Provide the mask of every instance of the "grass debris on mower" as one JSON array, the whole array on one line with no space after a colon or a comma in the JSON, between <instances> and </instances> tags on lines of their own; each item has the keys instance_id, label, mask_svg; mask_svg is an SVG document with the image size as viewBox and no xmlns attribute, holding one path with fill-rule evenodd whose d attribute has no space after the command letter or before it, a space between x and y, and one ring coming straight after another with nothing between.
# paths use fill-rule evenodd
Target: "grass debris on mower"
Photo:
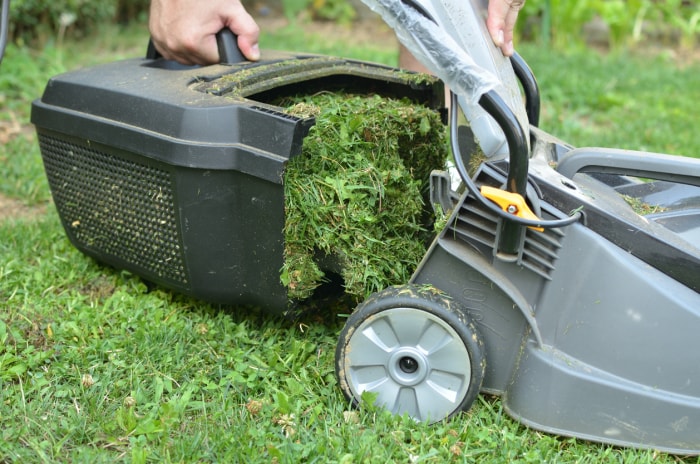
<instances>
[{"instance_id":1,"label":"grass debris on mower","mask_svg":"<svg viewBox=\"0 0 700 464\"><path fill-rule=\"evenodd\" d=\"M539 94L536 81L521 56L505 60L493 46L480 16L485 2L454 0L419 1L367 0L407 44L413 45L452 92L449 145L463 188L453 188L453 176L446 172L431 172L428 204L448 218L407 281L376 291L357 306L340 335L336 352L336 372L342 392L356 405L368 397L387 410L430 423L458 416L482 392L501 396L506 412L533 429L616 445L649 448L680 454L700 454L700 191L700 161L668 155L603 148L575 148L539 128ZM393 68L338 58L267 51L261 63L235 62L200 68L184 67L153 56L84 69L53 78L32 110L47 176L62 224L72 243L85 254L171 289L210 301L260 306L272 314L294 314L288 288L283 284L285 212L284 174L313 132L314 116L294 115L277 104L288 96L338 92L402 99L439 111L444 107L444 87L440 79L419 80ZM460 124L457 107L465 114L471 125ZM479 166L473 174L466 169L471 162ZM630 202L651 207L634 209ZM342 178L327 182L338 187ZM475 162L477 151L486 156Z\"/></svg>"},{"instance_id":2,"label":"grass debris on mower","mask_svg":"<svg viewBox=\"0 0 700 464\"><path fill-rule=\"evenodd\" d=\"M424 255L433 231L434 217L428 205L430 174L434 169L444 169L447 156L446 131L439 112L406 100L337 93L324 93L317 95L292 98L285 101L293 112L312 112L316 120L304 142L301 154L291 159L285 172L285 259L282 273L290 298L301 300L312 296L315 289L328 279L324 272L336 271L342 279L344 291L356 299L364 299L372 293L390 285L406 282Z\"/></svg>"}]
</instances>

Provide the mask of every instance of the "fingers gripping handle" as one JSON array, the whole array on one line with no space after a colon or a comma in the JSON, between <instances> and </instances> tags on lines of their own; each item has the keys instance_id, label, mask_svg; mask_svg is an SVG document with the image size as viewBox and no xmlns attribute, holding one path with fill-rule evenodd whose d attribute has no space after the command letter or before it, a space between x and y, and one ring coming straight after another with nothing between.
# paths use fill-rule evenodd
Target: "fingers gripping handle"
<instances>
[{"instance_id":1,"label":"fingers gripping handle","mask_svg":"<svg viewBox=\"0 0 700 464\"><path fill-rule=\"evenodd\" d=\"M216 39L219 55L219 64L232 64L247 61L237 44L237 37L229 28L225 28L216 33ZM162 58L162 55L156 50L152 37L149 41L146 56L147 59L155 59Z\"/></svg>"}]
</instances>

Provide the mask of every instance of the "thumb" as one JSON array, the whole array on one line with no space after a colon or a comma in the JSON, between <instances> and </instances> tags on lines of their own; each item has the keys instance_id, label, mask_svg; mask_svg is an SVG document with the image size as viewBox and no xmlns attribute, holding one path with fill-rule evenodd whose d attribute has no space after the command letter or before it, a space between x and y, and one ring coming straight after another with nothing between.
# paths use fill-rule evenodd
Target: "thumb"
<instances>
[{"instance_id":1,"label":"thumb","mask_svg":"<svg viewBox=\"0 0 700 464\"><path fill-rule=\"evenodd\" d=\"M245 9L241 8L228 16L228 20L225 25L238 37L237 42L239 48L241 52L248 60L255 61L260 60L260 52L258 43L260 31L259 27L253 18Z\"/></svg>"},{"instance_id":2,"label":"thumb","mask_svg":"<svg viewBox=\"0 0 700 464\"><path fill-rule=\"evenodd\" d=\"M246 58L251 61L258 61L261 55L260 52L257 37L252 37L249 35L238 35L238 46L241 51Z\"/></svg>"}]
</instances>

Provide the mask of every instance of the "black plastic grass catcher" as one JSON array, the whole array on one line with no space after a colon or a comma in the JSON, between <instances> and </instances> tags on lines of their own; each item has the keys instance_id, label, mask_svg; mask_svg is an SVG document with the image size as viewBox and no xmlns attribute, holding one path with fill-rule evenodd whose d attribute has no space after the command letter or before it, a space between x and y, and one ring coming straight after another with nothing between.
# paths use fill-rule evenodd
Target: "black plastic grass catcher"
<instances>
[{"instance_id":1,"label":"black plastic grass catcher","mask_svg":"<svg viewBox=\"0 0 700 464\"><path fill-rule=\"evenodd\" d=\"M133 59L71 72L51 79L41 99L33 103L32 113L52 194L66 233L76 248L100 261L133 272L157 284L212 302L259 305L272 312L286 312L289 302L277 271L283 266L284 195L282 181L287 160L301 152L302 142L315 119L293 116L271 103L287 95L337 90L404 98L432 107L443 105L443 85L438 81L418 83L407 74L387 67L335 58L267 52L265 61L191 68L161 59Z\"/></svg>"}]
</instances>

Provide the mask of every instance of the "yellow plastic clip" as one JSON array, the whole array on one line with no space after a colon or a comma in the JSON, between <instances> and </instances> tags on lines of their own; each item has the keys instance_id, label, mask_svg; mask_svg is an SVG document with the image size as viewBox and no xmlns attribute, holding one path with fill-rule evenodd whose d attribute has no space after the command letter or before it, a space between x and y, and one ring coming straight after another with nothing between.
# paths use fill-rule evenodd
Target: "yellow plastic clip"
<instances>
[{"instance_id":1,"label":"yellow plastic clip","mask_svg":"<svg viewBox=\"0 0 700 464\"><path fill-rule=\"evenodd\" d=\"M525 200L522 196L518 194L487 186L482 186L480 190L482 195L495 203L504 211L522 218L532 220L540 220L530 209ZM541 227L529 226L529 228L541 232L545 229Z\"/></svg>"}]
</instances>

